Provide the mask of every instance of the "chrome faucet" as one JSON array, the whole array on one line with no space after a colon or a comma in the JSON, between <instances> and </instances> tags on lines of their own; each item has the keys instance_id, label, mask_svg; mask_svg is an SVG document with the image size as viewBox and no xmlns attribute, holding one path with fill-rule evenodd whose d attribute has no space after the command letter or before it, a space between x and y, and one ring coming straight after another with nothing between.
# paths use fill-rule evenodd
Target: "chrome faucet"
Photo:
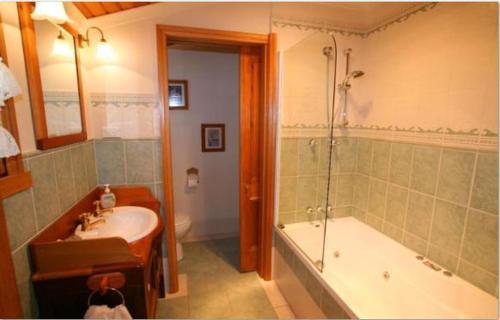
<instances>
[{"instance_id":1,"label":"chrome faucet","mask_svg":"<svg viewBox=\"0 0 500 320\"><path fill-rule=\"evenodd\" d=\"M83 213L78 216L78 221L80 222L81 226L81 230L83 231L87 231L90 223L90 213Z\"/></svg>"},{"instance_id":2,"label":"chrome faucet","mask_svg":"<svg viewBox=\"0 0 500 320\"><path fill-rule=\"evenodd\" d=\"M80 222L82 231L87 231L91 229L92 229L92 227L98 224L104 223L107 221L103 218L100 218L95 220L91 222L91 219L90 219L93 214L88 212L79 215L78 220Z\"/></svg>"},{"instance_id":3,"label":"chrome faucet","mask_svg":"<svg viewBox=\"0 0 500 320\"><path fill-rule=\"evenodd\" d=\"M329 218L333 218L334 216L334 211L332 206L328 206L327 209L327 217Z\"/></svg>"},{"instance_id":4,"label":"chrome faucet","mask_svg":"<svg viewBox=\"0 0 500 320\"><path fill-rule=\"evenodd\" d=\"M106 213L113 213L113 209L111 208L102 210L100 206L100 202L101 201L97 200L92 203L96 206L94 213L93 214L94 217L100 217L104 215Z\"/></svg>"},{"instance_id":5,"label":"chrome faucet","mask_svg":"<svg viewBox=\"0 0 500 320\"><path fill-rule=\"evenodd\" d=\"M316 210L317 214L321 215L320 216L320 218L322 214L323 215L325 210L322 206L318 206Z\"/></svg>"},{"instance_id":6,"label":"chrome faucet","mask_svg":"<svg viewBox=\"0 0 500 320\"><path fill-rule=\"evenodd\" d=\"M314 211L312 207L307 207L306 210L307 215L310 223L313 223L314 219L315 221L316 216Z\"/></svg>"}]
</instances>

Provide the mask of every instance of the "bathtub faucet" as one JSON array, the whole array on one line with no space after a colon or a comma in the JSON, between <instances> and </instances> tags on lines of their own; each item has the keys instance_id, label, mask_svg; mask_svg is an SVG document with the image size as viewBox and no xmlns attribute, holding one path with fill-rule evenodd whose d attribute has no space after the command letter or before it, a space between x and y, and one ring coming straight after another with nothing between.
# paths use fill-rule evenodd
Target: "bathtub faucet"
<instances>
[{"instance_id":1,"label":"bathtub faucet","mask_svg":"<svg viewBox=\"0 0 500 320\"><path fill-rule=\"evenodd\" d=\"M327 209L327 217L329 218L333 218L334 216L334 211L332 206L328 206Z\"/></svg>"},{"instance_id":2,"label":"bathtub faucet","mask_svg":"<svg viewBox=\"0 0 500 320\"><path fill-rule=\"evenodd\" d=\"M325 210L322 206L318 206L316 210L316 211L320 218L322 218L324 215Z\"/></svg>"},{"instance_id":3,"label":"bathtub faucet","mask_svg":"<svg viewBox=\"0 0 500 320\"><path fill-rule=\"evenodd\" d=\"M312 207L307 207L306 210L307 216L310 223L313 223L316 219L316 215Z\"/></svg>"}]
</instances>

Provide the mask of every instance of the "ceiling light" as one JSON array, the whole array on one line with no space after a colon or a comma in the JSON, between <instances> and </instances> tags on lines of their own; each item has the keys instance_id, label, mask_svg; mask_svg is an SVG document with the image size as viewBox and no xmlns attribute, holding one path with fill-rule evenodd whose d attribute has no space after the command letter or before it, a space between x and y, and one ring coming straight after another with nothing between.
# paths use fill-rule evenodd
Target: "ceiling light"
<instances>
[{"instance_id":1,"label":"ceiling light","mask_svg":"<svg viewBox=\"0 0 500 320\"><path fill-rule=\"evenodd\" d=\"M62 24L70 20L69 19L65 11L63 2L52 2L40 1L36 2L35 9L31 16L33 20L48 20L56 24Z\"/></svg>"}]
</instances>

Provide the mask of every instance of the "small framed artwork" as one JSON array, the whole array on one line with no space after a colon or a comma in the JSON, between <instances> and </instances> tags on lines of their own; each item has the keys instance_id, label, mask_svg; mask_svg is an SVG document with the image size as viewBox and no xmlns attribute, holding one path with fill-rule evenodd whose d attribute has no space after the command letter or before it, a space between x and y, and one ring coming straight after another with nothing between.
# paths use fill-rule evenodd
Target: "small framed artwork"
<instances>
[{"instance_id":1,"label":"small framed artwork","mask_svg":"<svg viewBox=\"0 0 500 320\"><path fill-rule=\"evenodd\" d=\"M202 152L225 152L225 124L201 124L202 144Z\"/></svg>"},{"instance_id":2,"label":"small framed artwork","mask_svg":"<svg viewBox=\"0 0 500 320\"><path fill-rule=\"evenodd\" d=\"M169 102L169 110L186 110L189 108L188 99L188 80L169 80L168 88Z\"/></svg>"}]
</instances>

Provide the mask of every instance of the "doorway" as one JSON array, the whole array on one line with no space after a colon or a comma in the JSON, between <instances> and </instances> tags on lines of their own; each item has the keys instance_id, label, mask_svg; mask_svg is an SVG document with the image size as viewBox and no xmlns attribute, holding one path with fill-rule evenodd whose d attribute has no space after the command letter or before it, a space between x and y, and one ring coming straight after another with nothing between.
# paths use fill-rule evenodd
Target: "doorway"
<instances>
[{"instance_id":1,"label":"doorway","mask_svg":"<svg viewBox=\"0 0 500 320\"><path fill-rule=\"evenodd\" d=\"M200 46L214 50L233 50L239 54L240 66L239 86L240 90L239 100L240 110L239 199L240 241L240 272L255 271L265 280L271 280L271 260L274 196L276 122L277 114L275 102L276 60L276 34L265 35L215 30L161 25L157 25L157 36L158 68L161 108L163 112L161 128L163 166L164 194L166 217L166 232L169 278L169 293L178 292L178 268L176 254L172 163L171 120L168 97L168 56L169 44L176 44Z\"/></svg>"},{"instance_id":2,"label":"doorway","mask_svg":"<svg viewBox=\"0 0 500 320\"><path fill-rule=\"evenodd\" d=\"M177 42L168 42L170 114L172 171L174 187L174 199L177 240L177 257L183 256L183 242L191 242L217 239L230 238L239 243L239 106L239 52L233 48L213 48L195 44L181 44Z\"/></svg>"}]
</instances>

